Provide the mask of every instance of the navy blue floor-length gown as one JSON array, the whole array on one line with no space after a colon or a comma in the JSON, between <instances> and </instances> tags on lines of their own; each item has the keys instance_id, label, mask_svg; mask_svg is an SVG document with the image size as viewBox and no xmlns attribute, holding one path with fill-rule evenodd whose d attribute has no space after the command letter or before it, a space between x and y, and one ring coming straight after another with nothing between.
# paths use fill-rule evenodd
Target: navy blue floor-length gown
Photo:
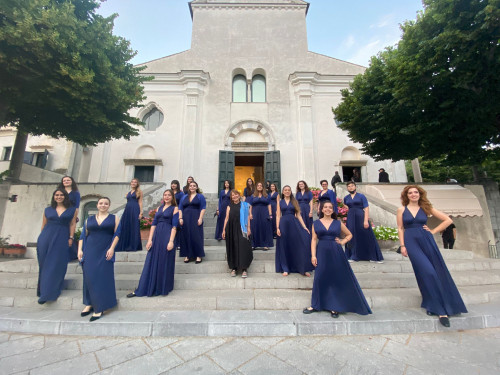
<instances>
[{"instance_id":1,"label":"navy blue floor-length gown","mask_svg":"<svg viewBox=\"0 0 500 375\"><path fill-rule=\"evenodd\" d=\"M218 206L219 214L217 218L216 228L215 233L215 239L220 240L222 239L222 235L227 208L230 202L231 190L226 191L222 189L219 196Z\"/></svg>"},{"instance_id":2,"label":"navy blue floor-length gown","mask_svg":"<svg viewBox=\"0 0 500 375\"><path fill-rule=\"evenodd\" d=\"M68 193L71 206L76 208L74 209L79 209L80 205L81 196L79 192L80 191L73 191L72 189L72 191ZM69 257L69 261L74 260L78 258L77 253L78 255L78 246L77 241L73 241L73 243L71 247L70 246Z\"/></svg>"},{"instance_id":3,"label":"navy blue floor-length gown","mask_svg":"<svg viewBox=\"0 0 500 375\"><path fill-rule=\"evenodd\" d=\"M321 202L329 201L333 203L335 213L338 213L338 208L337 204L336 193L332 190L328 189L326 192L323 190L320 192L318 198L319 204L323 203Z\"/></svg>"},{"instance_id":4,"label":"navy blue floor-length gown","mask_svg":"<svg viewBox=\"0 0 500 375\"><path fill-rule=\"evenodd\" d=\"M412 265L422 297L422 302L421 307L432 313L439 315L455 315L461 313L466 313L467 311L459 292L450 274L439 250L432 234L423 228L427 221L427 216L424 211L420 208L414 218L406 206L402 216L404 228L404 240L408 255Z\"/></svg>"},{"instance_id":5,"label":"navy blue floor-length gown","mask_svg":"<svg viewBox=\"0 0 500 375\"><path fill-rule=\"evenodd\" d=\"M269 197L259 197L253 196L251 199L252 212L251 229L252 247L256 248L259 247L273 247L274 245L273 239L272 224L271 220L275 220L275 218L270 218L268 206L270 205L270 201Z\"/></svg>"},{"instance_id":6,"label":"navy blue floor-length gown","mask_svg":"<svg viewBox=\"0 0 500 375\"><path fill-rule=\"evenodd\" d=\"M316 310L324 310L340 312L352 312L364 315L371 314L371 310L367 302L345 254L340 244L335 242L335 238L340 237L341 233L341 223L337 220L333 220L328 230L319 219L312 224L318 239L316 248L317 266L315 270L312 294L312 308Z\"/></svg>"},{"instance_id":7,"label":"navy blue floor-length gown","mask_svg":"<svg viewBox=\"0 0 500 375\"><path fill-rule=\"evenodd\" d=\"M312 229L313 218L309 217L310 211L311 213L310 206L310 202L313 198L313 195L311 191L309 191L303 195L301 191L295 194L297 195L295 197L299 204L302 218L307 228L308 228L310 232Z\"/></svg>"},{"instance_id":8,"label":"navy blue floor-length gown","mask_svg":"<svg viewBox=\"0 0 500 375\"><path fill-rule=\"evenodd\" d=\"M277 192L273 192L275 193L270 193L269 198L270 198L271 206L271 211L273 216L272 220L272 224L273 236L275 239L277 236L276 218L277 214L277 205L279 193Z\"/></svg>"},{"instance_id":9,"label":"navy blue floor-length gown","mask_svg":"<svg viewBox=\"0 0 500 375\"><path fill-rule=\"evenodd\" d=\"M86 222L82 231L82 236L85 236L82 247L83 253L83 257L81 262L83 271L83 305L92 306L95 312L102 312L117 306L114 272L114 265L115 257L109 260L106 259L106 253L112 243L115 233L115 225L116 219L114 215L110 214L99 225L96 219L95 215L89 217Z\"/></svg>"},{"instance_id":10,"label":"navy blue floor-length gown","mask_svg":"<svg viewBox=\"0 0 500 375\"><path fill-rule=\"evenodd\" d=\"M351 240L346 245L346 254L348 258L357 261L361 260L370 261L383 261L383 257L374 233L372 227L364 228L364 208L368 207L368 202L365 196L360 193L355 193L354 198L349 194L344 197L344 202L349 208L347 215L346 225L353 236Z\"/></svg>"},{"instance_id":11,"label":"navy blue floor-length gown","mask_svg":"<svg viewBox=\"0 0 500 375\"><path fill-rule=\"evenodd\" d=\"M39 267L39 273L37 291L37 296L43 301L55 301L59 296L63 287L64 278L67 270L69 246L68 241L70 234L70 225L75 213L75 207L69 207L59 216L55 208L47 207L44 212L47 222L37 240L37 256Z\"/></svg>"},{"instance_id":12,"label":"navy blue floor-length gown","mask_svg":"<svg viewBox=\"0 0 500 375\"><path fill-rule=\"evenodd\" d=\"M114 251L135 251L142 250L142 244L140 232L140 218L139 220L140 208L135 190L134 192L128 192L126 197L127 203L120 221L121 231L121 235L118 243Z\"/></svg>"},{"instance_id":13,"label":"navy blue floor-length gown","mask_svg":"<svg viewBox=\"0 0 500 375\"><path fill-rule=\"evenodd\" d=\"M170 239L172 228L176 227L178 223L178 214L174 215L175 207L171 206L164 208L163 206L158 209L152 224L152 226L156 226L152 240L152 246L147 255L138 286L134 293L138 296L151 296L166 295L173 290L174 284L175 260L175 248L167 252L167 247Z\"/></svg>"},{"instance_id":14,"label":"navy blue floor-length gown","mask_svg":"<svg viewBox=\"0 0 500 375\"><path fill-rule=\"evenodd\" d=\"M179 248L180 246L180 238L181 232L180 234L181 228L179 224L177 224L177 230L174 242L174 245L175 249ZM176 200L177 206L179 206L181 201L185 195L183 191L180 191L174 195Z\"/></svg>"},{"instance_id":15,"label":"navy blue floor-length gown","mask_svg":"<svg viewBox=\"0 0 500 375\"><path fill-rule=\"evenodd\" d=\"M184 220L181 227L180 256L182 257L186 257L193 259L197 257L201 258L205 256L204 247L204 237L203 224L198 226L198 222L201 210L206 209L206 200L202 194L197 193L190 202L189 200L190 196L186 195L182 200L178 210L182 212L182 215L178 215Z\"/></svg>"},{"instance_id":16,"label":"navy blue floor-length gown","mask_svg":"<svg viewBox=\"0 0 500 375\"><path fill-rule=\"evenodd\" d=\"M279 225L280 234L277 238L275 261L276 272L300 273L311 272L314 268L311 262L311 236L302 226L299 221L295 216L295 209L291 201L287 204L283 198L279 204L281 215Z\"/></svg>"}]
</instances>

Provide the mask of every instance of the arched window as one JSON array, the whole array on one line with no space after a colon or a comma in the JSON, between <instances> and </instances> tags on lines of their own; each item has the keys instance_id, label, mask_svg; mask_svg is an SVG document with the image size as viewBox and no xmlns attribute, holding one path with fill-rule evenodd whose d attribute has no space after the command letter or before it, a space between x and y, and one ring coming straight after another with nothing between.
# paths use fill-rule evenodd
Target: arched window
<instances>
[{"instance_id":1,"label":"arched window","mask_svg":"<svg viewBox=\"0 0 500 375\"><path fill-rule=\"evenodd\" d=\"M259 74L253 77L252 82L252 102L266 102L266 81L264 76Z\"/></svg>"},{"instance_id":2,"label":"arched window","mask_svg":"<svg viewBox=\"0 0 500 375\"><path fill-rule=\"evenodd\" d=\"M247 87L246 80L245 76L241 75L236 75L233 79L233 97L232 101L235 102L247 102Z\"/></svg>"},{"instance_id":3,"label":"arched window","mask_svg":"<svg viewBox=\"0 0 500 375\"><path fill-rule=\"evenodd\" d=\"M160 111L155 107L150 110L150 111L146 113L142 120L144 122L145 126L145 130L152 131L156 130L156 129L162 124L164 116L162 112Z\"/></svg>"},{"instance_id":4,"label":"arched window","mask_svg":"<svg viewBox=\"0 0 500 375\"><path fill-rule=\"evenodd\" d=\"M83 222L85 222L89 216L97 213L98 212L97 207L98 200L95 201L90 201L86 203L85 204L83 208Z\"/></svg>"}]
</instances>

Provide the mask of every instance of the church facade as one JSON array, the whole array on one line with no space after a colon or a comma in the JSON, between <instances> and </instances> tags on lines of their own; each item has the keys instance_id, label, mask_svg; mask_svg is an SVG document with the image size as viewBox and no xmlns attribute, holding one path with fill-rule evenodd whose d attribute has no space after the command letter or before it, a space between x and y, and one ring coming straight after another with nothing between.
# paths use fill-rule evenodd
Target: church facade
<instances>
[{"instance_id":1,"label":"church facade","mask_svg":"<svg viewBox=\"0 0 500 375\"><path fill-rule=\"evenodd\" d=\"M360 145L352 142L336 125L332 110L341 100L340 93L357 74L363 73L364 67L308 51L306 20L309 3L298 0L258 0L246 1L194 0L188 4L192 17L192 44L189 50L145 63L144 74L155 78L145 83L145 106L131 113L145 122L146 126L140 129L140 135L129 140L116 140L91 148L76 148L73 158L58 158L73 163L68 169L79 182L123 182L135 177L145 181L168 181L178 178L183 185L188 176L193 176L205 192L216 192L224 179L233 180L240 189L249 176L258 181L270 180L281 185L289 184L293 187L302 178L311 186L318 186L321 179L330 180L336 170L345 180L351 177L354 169L360 169L362 182L378 182L378 168L385 168L392 181L407 182L404 162L377 162L360 152ZM49 161L58 151L49 147Z\"/></svg>"}]
</instances>

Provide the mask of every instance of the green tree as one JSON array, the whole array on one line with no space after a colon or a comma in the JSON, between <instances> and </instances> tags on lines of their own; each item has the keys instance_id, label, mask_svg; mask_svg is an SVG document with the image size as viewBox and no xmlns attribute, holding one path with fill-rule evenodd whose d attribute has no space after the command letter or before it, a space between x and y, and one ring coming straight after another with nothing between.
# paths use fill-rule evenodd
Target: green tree
<instances>
[{"instance_id":1,"label":"green tree","mask_svg":"<svg viewBox=\"0 0 500 375\"><path fill-rule=\"evenodd\" d=\"M100 1L93 0L0 0L0 126L14 126L18 130L10 166L12 177L18 180L28 135L47 135L57 138L62 137L82 145L93 145L115 138L129 138L138 132L131 124L140 125L140 121L127 113L130 109L138 106L144 97L142 84L147 78L138 74L142 70L129 63L135 52L130 49L128 41L112 34L114 15L106 18L95 13Z\"/></svg>"},{"instance_id":2,"label":"green tree","mask_svg":"<svg viewBox=\"0 0 500 375\"><path fill-rule=\"evenodd\" d=\"M365 73L356 77L348 89L342 91L343 100L333 111L342 129L347 131L351 139L362 144L362 150L376 160L391 159L395 161L420 157L424 159L441 159L446 165L479 165L487 159L496 160L500 154L500 53L500 0L424 0L424 11L419 14L416 21L407 21L402 27L403 37L396 47L387 49L372 59Z\"/></svg>"}]
</instances>

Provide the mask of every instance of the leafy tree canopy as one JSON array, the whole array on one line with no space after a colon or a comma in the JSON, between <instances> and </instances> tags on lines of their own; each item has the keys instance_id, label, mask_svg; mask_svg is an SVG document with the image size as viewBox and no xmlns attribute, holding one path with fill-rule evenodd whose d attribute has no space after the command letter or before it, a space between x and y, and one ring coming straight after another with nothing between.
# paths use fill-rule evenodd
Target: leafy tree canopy
<instances>
[{"instance_id":1,"label":"leafy tree canopy","mask_svg":"<svg viewBox=\"0 0 500 375\"><path fill-rule=\"evenodd\" d=\"M387 49L372 59L365 73L356 77L348 89L342 91L343 100L333 111L340 127L348 132L351 139L362 144L362 150L376 160L391 159L395 161L420 157L424 159L443 159L449 165L478 165L487 158L494 159L500 155L500 0L424 0L424 11L419 14L416 21L407 21L402 27L403 37L396 47Z\"/></svg>"},{"instance_id":2,"label":"leafy tree canopy","mask_svg":"<svg viewBox=\"0 0 500 375\"><path fill-rule=\"evenodd\" d=\"M139 120L128 114L129 109L138 106L143 99L143 83L147 78L138 74L141 70L128 62L136 53L130 49L128 41L112 34L114 15L106 18L95 13L100 1L94 0L0 0L0 126L16 126L21 133L66 138L82 145L93 145L115 138L129 138L138 132L131 124L142 124Z\"/></svg>"}]
</instances>

